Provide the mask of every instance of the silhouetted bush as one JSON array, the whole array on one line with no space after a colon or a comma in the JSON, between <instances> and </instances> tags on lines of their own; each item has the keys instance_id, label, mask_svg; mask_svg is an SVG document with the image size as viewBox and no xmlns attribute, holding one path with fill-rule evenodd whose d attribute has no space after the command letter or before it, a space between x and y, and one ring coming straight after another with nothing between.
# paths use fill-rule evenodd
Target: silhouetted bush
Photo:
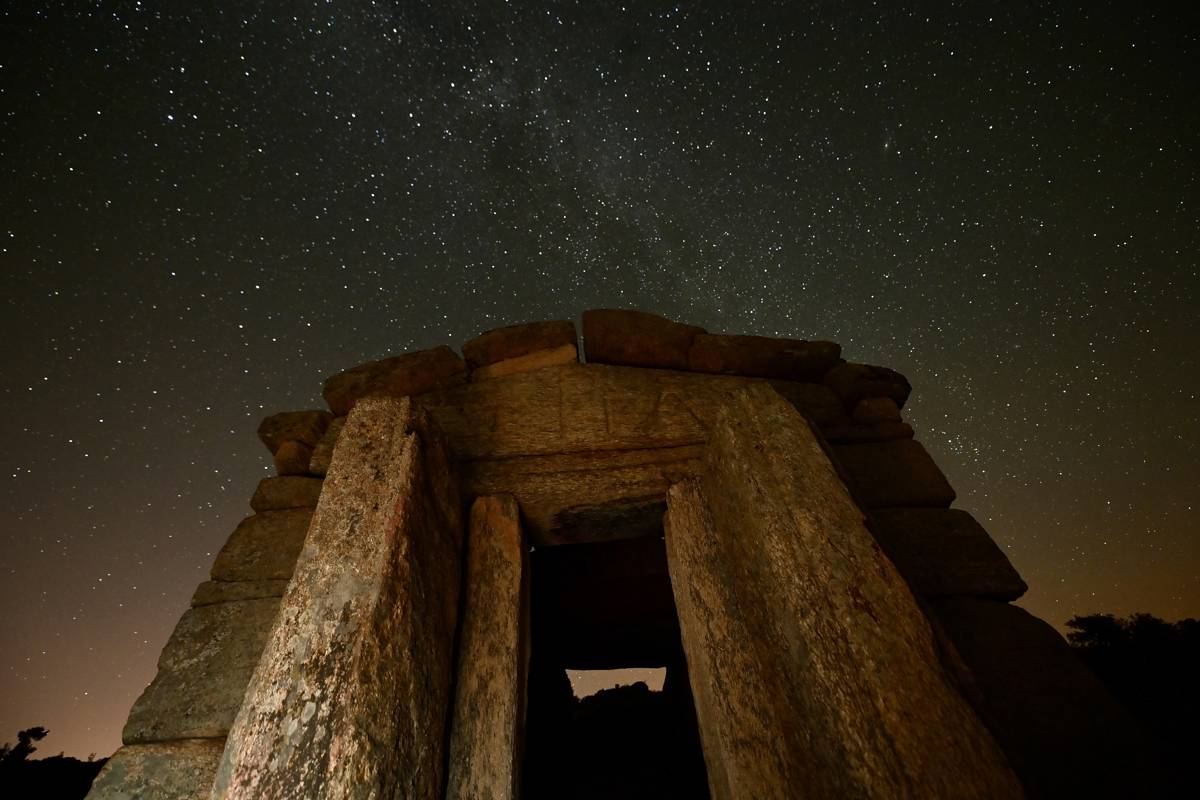
<instances>
[{"instance_id":1,"label":"silhouetted bush","mask_svg":"<svg viewBox=\"0 0 1200 800\"><path fill-rule=\"evenodd\" d=\"M0 749L0 796L18 798L45 798L49 800L76 800L85 797L93 781L107 759L82 761L62 754L42 759L33 760L28 757L37 749L32 743L44 739L48 732L43 726L19 731L17 745L4 744Z\"/></svg>"}]
</instances>

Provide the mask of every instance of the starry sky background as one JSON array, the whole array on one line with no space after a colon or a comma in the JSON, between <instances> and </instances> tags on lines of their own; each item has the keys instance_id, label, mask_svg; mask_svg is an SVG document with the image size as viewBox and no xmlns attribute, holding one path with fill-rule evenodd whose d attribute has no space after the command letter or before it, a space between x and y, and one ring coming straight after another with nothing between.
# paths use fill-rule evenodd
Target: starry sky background
<instances>
[{"instance_id":1,"label":"starry sky background","mask_svg":"<svg viewBox=\"0 0 1200 800\"><path fill-rule=\"evenodd\" d=\"M644 308L718 331L837 340L849 359L899 368L916 387L905 414L960 493L1032 586L1022 605L1058 626L1075 613L1147 611L1170 619L1199 615L1200 408L1197 141L1200 119L1196 12L1104 3L932 3L906 11L900 4L762 3L730 12L717 3L196 2L81 2L9 4L0 9L0 364L0 438L5 456L0 495L0 742L38 723L52 729L40 753L110 754L131 703L154 673L157 654L271 462L254 429L268 412L319 406L323 377L367 359L467 339L486 328L611 306Z\"/></svg>"}]
</instances>

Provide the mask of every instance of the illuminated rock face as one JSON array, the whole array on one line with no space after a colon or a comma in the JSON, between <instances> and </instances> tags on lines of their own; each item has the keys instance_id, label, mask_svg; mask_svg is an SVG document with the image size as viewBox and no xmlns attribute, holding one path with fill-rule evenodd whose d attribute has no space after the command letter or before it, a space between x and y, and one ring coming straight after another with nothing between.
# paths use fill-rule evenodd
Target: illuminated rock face
<instances>
[{"instance_id":1,"label":"illuminated rock face","mask_svg":"<svg viewBox=\"0 0 1200 800\"><path fill-rule=\"evenodd\" d=\"M885 368L845 363L835 343L720 335L641 312L603 310L584 313L583 364L573 323L554 321L489 331L463 346L465 360L446 347L381 359L329 378L323 389L332 411L287 412L267 418L259 432L281 472L254 491L253 514L234 531L163 652L157 676L133 708L121 749L98 779L92 797L341 798L541 797L556 794L543 759L572 706L561 667L668 666L667 682L654 719L687 720L706 767L688 778L714 797L1008 797L1093 787L1102 794L1127 785L1121 768L1141 746L1129 736L1096 737L1092 726L1112 727L1125 718L1099 686L1082 675L1056 635L1010 605L1026 586L978 522L950 505L955 493L898 411L911 390L904 376ZM609 697L599 715L610 717L626 701ZM1021 689L1055 686L1053 701Z\"/></svg>"}]
</instances>

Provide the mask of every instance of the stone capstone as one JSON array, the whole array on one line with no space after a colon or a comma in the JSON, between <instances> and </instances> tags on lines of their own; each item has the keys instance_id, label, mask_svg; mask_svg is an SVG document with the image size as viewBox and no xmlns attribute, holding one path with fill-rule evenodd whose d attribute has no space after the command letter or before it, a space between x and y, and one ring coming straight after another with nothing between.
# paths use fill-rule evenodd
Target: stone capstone
<instances>
[{"instance_id":1,"label":"stone capstone","mask_svg":"<svg viewBox=\"0 0 1200 800\"><path fill-rule=\"evenodd\" d=\"M465 378L466 367L461 357L448 347L440 346L432 349L412 352L361 365L330 377L324 383L323 396L335 415L344 417L361 397L373 395L398 397L417 395L459 382Z\"/></svg>"},{"instance_id":2,"label":"stone capstone","mask_svg":"<svg viewBox=\"0 0 1200 800\"><path fill-rule=\"evenodd\" d=\"M749 386L728 403L711 433L701 476L671 487L665 525L670 570L713 799L796 796L797 786L812 797L1017 798L1023 794L999 747L943 669L930 624L894 567L883 555L817 438L804 419L768 386Z\"/></svg>"},{"instance_id":3,"label":"stone capstone","mask_svg":"<svg viewBox=\"0 0 1200 800\"><path fill-rule=\"evenodd\" d=\"M542 350L497 362L478 368L471 373L471 381L489 380L509 375L557 366L564 364L577 363L578 357L576 346L572 344L566 344L553 349Z\"/></svg>"},{"instance_id":4,"label":"stone capstone","mask_svg":"<svg viewBox=\"0 0 1200 800\"><path fill-rule=\"evenodd\" d=\"M410 398L371 396L357 401L342 432L294 579L289 582L278 617L233 726L214 786L212 799L308 797L436 799L442 791L454 665L452 661L459 600L463 529L456 477L442 436Z\"/></svg>"},{"instance_id":5,"label":"stone capstone","mask_svg":"<svg viewBox=\"0 0 1200 800\"><path fill-rule=\"evenodd\" d=\"M251 508L257 512L297 508L316 508L323 481L315 477L289 475L265 478L260 481L250 502Z\"/></svg>"},{"instance_id":6,"label":"stone capstone","mask_svg":"<svg viewBox=\"0 0 1200 800\"><path fill-rule=\"evenodd\" d=\"M842 401L847 411L853 411L860 401L866 398L885 397L894 401L898 408L902 408L911 391L909 380L897 371L884 367L850 363L844 363L832 368L824 377L823 382L833 390Z\"/></svg>"},{"instance_id":7,"label":"stone capstone","mask_svg":"<svg viewBox=\"0 0 1200 800\"><path fill-rule=\"evenodd\" d=\"M122 738L125 744L156 742L176 739L222 737L226 735L241 704L246 686L258 660L279 606L279 597L201 605L188 609L180 620L159 659L157 675L134 704L123 731Z\"/></svg>"},{"instance_id":8,"label":"stone capstone","mask_svg":"<svg viewBox=\"0 0 1200 800\"><path fill-rule=\"evenodd\" d=\"M88 800L208 800L214 775L224 746L224 739L191 739L159 743L130 745L119 748L104 766L96 778L87 796Z\"/></svg>"},{"instance_id":9,"label":"stone capstone","mask_svg":"<svg viewBox=\"0 0 1200 800\"><path fill-rule=\"evenodd\" d=\"M273 455L285 441L293 440L301 442L311 447L316 445L332 418L332 414L322 410L294 411L278 413L264 419L258 429L258 437Z\"/></svg>"},{"instance_id":10,"label":"stone capstone","mask_svg":"<svg viewBox=\"0 0 1200 800\"><path fill-rule=\"evenodd\" d=\"M452 716L446 800L512 800L520 795L521 736L525 722L525 690L528 667L528 583L527 550L520 528L520 510L513 496L479 497L472 506L469 524L464 609L459 639L456 693Z\"/></svg>"},{"instance_id":11,"label":"stone capstone","mask_svg":"<svg viewBox=\"0 0 1200 800\"><path fill-rule=\"evenodd\" d=\"M346 417L342 416L333 419L321 439L313 450L309 465L309 474L317 476L324 476L327 472L337 440L343 428Z\"/></svg>"},{"instance_id":12,"label":"stone capstone","mask_svg":"<svg viewBox=\"0 0 1200 800\"><path fill-rule=\"evenodd\" d=\"M681 370L688 369L689 352L695 337L706 332L703 328L674 322L658 315L632 310L599 309L586 311L582 314L584 346L588 362L593 363Z\"/></svg>"},{"instance_id":13,"label":"stone capstone","mask_svg":"<svg viewBox=\"0 0 1200 800\"><path fill-rule=\"evenodd\" d=\"M780 339L756 336L699 334L692 341L688 356L688 369L700 372L739 375L803 382L819 382L828 371L841 362L839 345L832 342Z\"/></svg>"},{"instance_id":14,"label":"stone capstone","mask_svg":"<svg viewBox=\"0 0 1200 800\"><path fill-rule=\"evenodd\" d=\"M211 570L211 579L218 581L243 581L286 580L291 577L294 565L304 543L313 514L313 509L301 508L258 513L243 520L236 528L218 554Z\"/></svg>"},{"instance_id":15,"label":"stone capstone","mask_svg":"<svg viewBox=\"0 0 1200 800\"><path fill-rule=\"evenodd\" d=\"M881 509L871 513L871 527L883 549L915 592L928 597L960 594L1004 600L1015 600L1025 593L1027 587L1005 555L983 528L968 512L955 509L923 508Z\"/></svg>"},{"instance_id":16,"label":"stone capstone","mask_svg":"<svg viewBox=\"0 0 1200 800\"><path fill-rule=\"evenodd\" d=\"M313 449L311 446L296 440L289 440L282 443L274 454L273 461L277 474L281 476L300 475L307 475Z\"/></svg>"},{"instance_id":17,"label":"stone capstone","mask_svg":"<svg viewBox=\"0 0 1200 800\"><path fill-rule=\"evenodd\" d=\"M568 320L556 320L509 326L488 331L463 344L463 357L469 368L474 369L543 351L555 350L568 346L574 349L578 343L574 324Z\"/></svg>"},{"instance_id":18,"label":"stone capstone","mask_svg":"<svg viewBox=\"0 0 1200 800\"><path fill-rule=\"evenodd\" d=\"M943 474L922 445L912 439L898 439L890 441L859 444L837 444L832 447L838 464L842 469L856 498L865 508L874 509L886 507L948 507L955 498L955 493Z\"/></svg>"}]
</instances>

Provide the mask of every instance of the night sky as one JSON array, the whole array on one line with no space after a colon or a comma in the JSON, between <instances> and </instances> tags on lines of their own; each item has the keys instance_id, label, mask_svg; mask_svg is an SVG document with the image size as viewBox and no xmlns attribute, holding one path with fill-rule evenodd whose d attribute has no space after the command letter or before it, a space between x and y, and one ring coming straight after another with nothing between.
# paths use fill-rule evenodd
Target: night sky
<instances>
[{"instance_id":1,"label":"night sky","mask_svg":"<svg viewBox=\"0 0 1200 800\"><path fill-rule=\"evenodd\" d=\"M640 307L717 331L838 340L847 359L896 367L915 385L905 417L1032 588L1021 604L1059 627L1075 613L1147 611L1169 619L1200 615L1200 454L1200 221L1197 150L1200 121L1200 20L1122 4L933 3L911 14L894 4L763 3L729 12L717 3L200 2L88 3L77 0L49 7L7 2L0 11L0 273L3 277L0 526L0 742L35 724L52 730L40 752L108 755L173 626L271 463L254 430L269 412L319 406L323 377L368 359L467 339L487 328L607 307Z\"/></svg>"}]
</instances>

